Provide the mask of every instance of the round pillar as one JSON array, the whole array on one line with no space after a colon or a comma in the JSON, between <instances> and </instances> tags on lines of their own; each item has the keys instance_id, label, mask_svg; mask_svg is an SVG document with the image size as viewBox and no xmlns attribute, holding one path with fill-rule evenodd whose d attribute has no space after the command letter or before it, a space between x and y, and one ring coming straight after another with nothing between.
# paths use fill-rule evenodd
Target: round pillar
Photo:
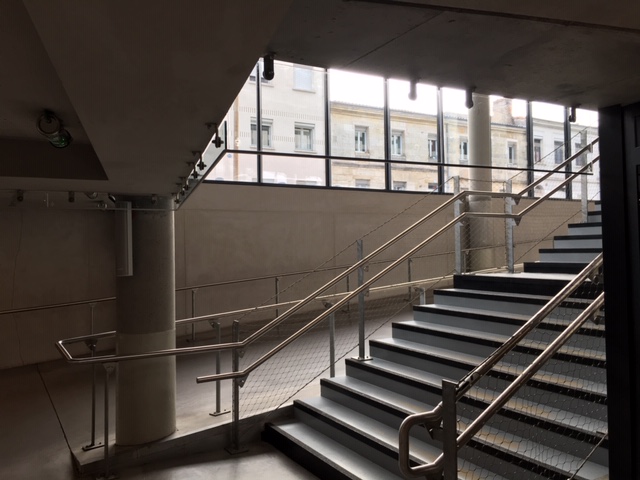
<instances>
[{"instance_id":1,"label":"round pillar","mask_svg":"<svg viewBox=\"0 0 640 480\"><path fill-rule=\"evenodd\" d=\"M489 95L472 94L473 102L473 107L469 109L468 124L469 151L470 166L490 167L492 163L491 136L491 124ZM471 218L469 224L469 242L470 250L468 270L475 271L495 266L494 251L489 248L482 248L492 245L494 235L493 220L489 219ZM470 168L470 189L478 191L492 191L492 172L490 168ZM491 197L487 196L474 195L469 197L468 208L470 212L491 212Z\"/></svg>"},{"instance_id":2,"label":"round pillar","mask_svg":"<svg viewBox=\"0 0 640 480\"><path fill-rule=\"evenodd\" d=\"M117 277L117 324L116 347L118 355L141 353L155 350L175 348L175 271L174 212L169 208L162 210L135 210L135 205L131 217L131 248L133 264L133 275ZM175 410L176 384L175 356L143 360L120 362L117 371L116 404L116 443L120 445L138 445L157 440L173 433L176 429Z\"/></svg>"}]
</instances>

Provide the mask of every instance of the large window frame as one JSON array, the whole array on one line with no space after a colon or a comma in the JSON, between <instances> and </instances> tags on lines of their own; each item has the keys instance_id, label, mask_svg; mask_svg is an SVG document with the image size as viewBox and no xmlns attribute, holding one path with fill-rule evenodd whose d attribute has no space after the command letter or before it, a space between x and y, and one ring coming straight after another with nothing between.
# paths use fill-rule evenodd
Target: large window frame
<instances>
[{"instance_id":1,"label":"large window frame","mask_svg":"<svg viewBox=\"0 0 640 480\"><path fill-rule=\"evenodd\" d=\"M293 64L292 86L294 90L313 92L317 89L324 90L324 131L317 131L314 125L295 122L294 130L295 151L326 159L325 180L323 187L331 187L331 135L330 122L331 102L328 93L329 71L324 69L324 86L319 86L312 73L315 67ZM445 144L442 99L442 88L438 87L438 115L436 133L429 133L427 139L427 157L423 162L438 165L438 182L441 186L445 180L446 165L443 150ZM273 151L273 120L262 118L261 102L256 98L256 116L262 120L256 123L256 117L251 118L251 148L257 150L258 157L262 151ZM404 161L406 142L414 140L406 138L407 132L392 128L387 120L383 130L385 149L384 158L371 159L377 161L387 161L387 170L392 161ZM528 102L526 114L526 165L529 170L528 175L531 180L535 164L541 161L543 141L549 142L533 134L533 115L531 106L532 102ZM356 123L354 125L354 159L369 157L372 140L378 143L378 139L372 139L369 126ZM554 145L558 148L554 158L554 164L561 164L570 152L578 149L580 144L555 140ZM508 142L506 155L508 167L524 163L524 159L519 158L517 142ZM460 137L458 158L461 164L469 164L469 150L468 137ZM263 71L259 61L250 74L249 81L259 85L273 86L272 81L257 78L257 72ZM392 191L401 188L402 180L392 180L389 175L385 180L385 190ZM389 94L386 90L383 111L389 112ZM325 155L316 153L316 143L325 147ZM257 141L257 127L259 123L262 130L261 145ZM582 166L586 161L586 155L576 160L576 166ZM564 129L570 131L569 116L564 119ZM311 182L301 181L305 186ZM387 90L388 79L384 79ZM566 193L571 197L571 190ZM322 139L315 135L322 135Z\"/></svg>"}]
</instances>

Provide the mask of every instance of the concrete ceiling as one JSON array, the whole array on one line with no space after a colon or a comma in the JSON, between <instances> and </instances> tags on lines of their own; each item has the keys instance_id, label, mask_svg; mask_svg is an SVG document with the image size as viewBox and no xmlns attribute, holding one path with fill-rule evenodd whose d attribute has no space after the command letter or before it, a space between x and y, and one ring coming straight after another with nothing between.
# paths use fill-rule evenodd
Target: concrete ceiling
<instances>
[{"instance_id":1,"label":"concrete ceiling","mask_svg":"<svg viewBox=\"0 0 640 480\"><path fill-rule=\"evenodd\" d=\"M109 192L116 194L168 194L176 191L180 177L188 175L194 151L205 149L213 133L204 124L221 121L258 57L271 50L281 60L332 68L343 68L461 88L476 87L475 91L591 108L640 100L640 3L623 0L595 1L567 2L550 1L394 0L239 0L229 1L191 0L187 2L106 0L3 0L0 21L0 155L0 189ZM69 148L57 150L35 131L35 121L44 108L55 111L75 140Z\"/></svg>"}]
</instances>

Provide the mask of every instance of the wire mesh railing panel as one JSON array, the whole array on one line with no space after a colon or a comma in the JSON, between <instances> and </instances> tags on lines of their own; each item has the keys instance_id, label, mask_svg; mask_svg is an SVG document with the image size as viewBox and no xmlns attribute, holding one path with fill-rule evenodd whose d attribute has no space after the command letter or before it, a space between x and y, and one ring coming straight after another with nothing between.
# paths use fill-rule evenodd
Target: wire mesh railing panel
<instances>
[{"instance_id":1,"label":"wire mesh railing panel","mask_svg":"<svg viewBox=\"0 0 640 480\"><path fill-rule=\"evenodd\" d=\"M475 465L509 478L580 478L580 469L588 468L590 472L606 473L608 462L607 444L604 438L607 434L607 404L603 316L599 316L587 321L501 409L488 421L474 438L458 452L467 468ZM473 388L462 397L457 406L459 429L463 430L476 418L544 351L602 290L601 282L588 280L568 299L553 311L551 315L526 336Z\"/></svg>"}]
</instances>

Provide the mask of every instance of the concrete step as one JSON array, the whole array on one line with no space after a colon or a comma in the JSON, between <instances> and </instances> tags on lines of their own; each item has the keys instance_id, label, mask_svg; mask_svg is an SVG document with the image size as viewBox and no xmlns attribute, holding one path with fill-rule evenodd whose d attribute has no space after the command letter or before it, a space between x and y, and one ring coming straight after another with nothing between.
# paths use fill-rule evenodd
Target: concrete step
<instances>
[{"instance_id":1,"label":"concrete step","mask_svg":"<svg viewBox=\"0 0 640 480\"><path fill-rule=\"evenodd\" d=\"M588 264L602 252L602 248L565 248L561 249L551 248L542 248L544 249L539 249L540 261L545 262L556 262L575 263Z\"/></svg>"},{"instance_id":2,"label":"concrete step","mask_svg":"<svg viewBox=\"0 0 640 480\"><path fill-rule=\"evenodd\" d=\"M602 235L602 222L590 222L588 223L576 223L568 225L568 235Z\"/></svg>"},{"instance_id":3,"label":"concrete step","mask_svg":"<svg viewBox=\"0 0 640 480\"><path fill-rule=\"evenodd\" d=\"M449 288L434 291L434 303L438 305L467 308L482 311L511 313L530 317L539 311L552 297L548 295L537 295L516 293ZM563 303L553 312L547 321L558 321L563 322L573 320L590 302L586 299L572 299Z\"/></svg>"},{"instance_id":4,"label":"concrete step","mask_svg":"<svg viewBox=\"0 0 640 480\"><path fill-rule=\"evenodd\" d=\"M600 211L589 211L587 215L587 222L590 223L600 223L602 222L602 218L601 213Z\"/></svg>"},{"instance_id":5,"label":"concrete step","mask_svg":"<svg viewBox=\"0 0 640 480\"><path fill-rule=\"evenodd\" d=\"M554 273L577 274L581 272L588 264L586 263L558 262L548 262L537 261L533 262L523 262L523 271L529 273Z\"/></svg>"},{"instance_id":6,"label":"concrete step","mask_svg":"<svg viewBox=\"0 0 640 480\"><path fill-rule=\"evenodd\" d=\"M454 288L497 291L521 294L548 295L552 296L556 294L573 279L575 275L564 274L530 273L522 273L470 274L454 276ZM577 298L595 298L603 288L586 282L572 294Z\"/></svg>"},{"instance_id":7,"label":"concrete step","mask_svg":"<svg viewBox=\"0 0 640 480\"><path fill-rule=\"evenodd\" d=\"M553 241L554 249L567 249L590 248L597 248L602 249L602 235L575 235L555 236Z\"/></svg>"},{"instance_id":8,"label":"concrete step","mask_svg":"<svg viewBox=\"0 0 640 480\"><path fill-rule=\"evenodd\" d=\"M395 323L400 328L406 328L401 325L432 326L443 326L460 329L499 335L509 337L530 320L531 316L511 313L495 312L462 307L453 307L445 305L432 304L432 305L414 306L414 320ZM567 346L597 351L605 354L604 326L589 322L568 341ZM570 323L569 319L546 319L526 337L536 341L549 342L556 338L566 327Z\"/></svg>"}]
</instances>

